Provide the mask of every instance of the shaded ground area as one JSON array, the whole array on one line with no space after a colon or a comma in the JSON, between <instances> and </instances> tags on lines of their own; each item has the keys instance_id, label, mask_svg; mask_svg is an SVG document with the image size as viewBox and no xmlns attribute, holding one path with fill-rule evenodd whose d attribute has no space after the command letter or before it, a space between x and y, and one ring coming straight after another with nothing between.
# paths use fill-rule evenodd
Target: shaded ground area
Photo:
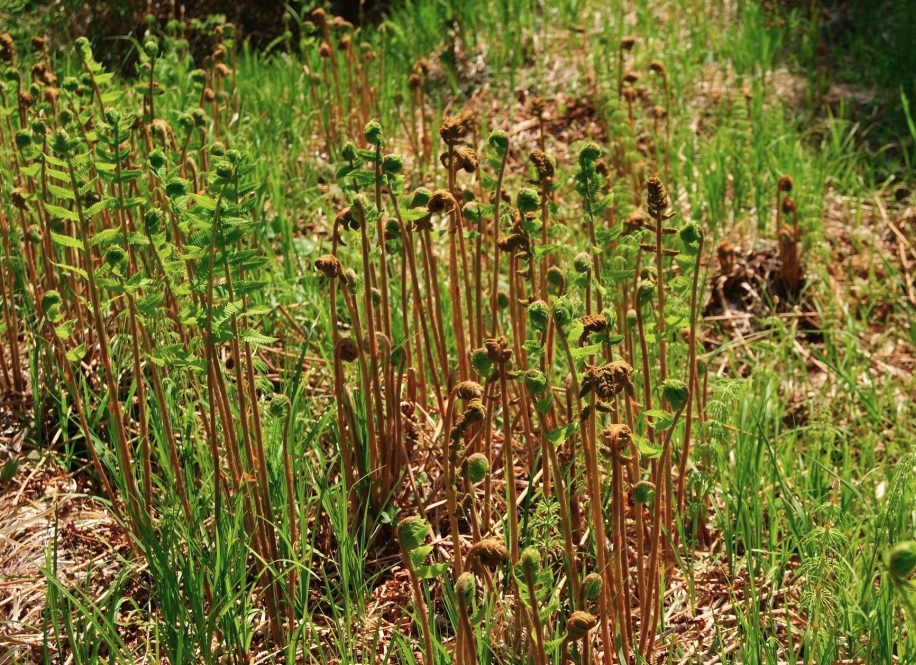
<instances>
[{"instance_id":1,"label":"shaded ground area","mask_svg":"<svg viewBox=\"0 0 916 665\"><path fill-rule=\"evenodd\" d=\"M133 43L124 36L138 39L142 36L148 14L154 16L159 28L164 30L171 19L206 22L212 16L223 15L228 22L236 25L254 48L264 48L289 29L294 45L302 33L301 24L314 4L295 0L289 2L250 0L223 2L219 0L151 0L91 0L84 2L73 0L25 1L25 12L16 12L17 16L27 16L13 31L31 34L33 30L49 34L62 49L73 39L84 36L94 42L98 59L113 69L132 75L136 60ZM327 6L332 13L360 25L377 21L387 5L387 0L336 0ZM209 53L211 45L202 35L192 34L189 41L192 54L201 58ZM287 7L298 14L292 18Z\"/></svg>"},{"instance_id":2,"label":"shaded ground area","mask_svg":"<svg viewBox=\"0 0 916 665\"><path fill-rule=\"evenodd\" d=\"M901 100L901 92L914 104L916 97L916 51L912 47L913 35L916 31L916 12L912 3L905 0L822 0L812 3L795 0L779 0L763 3L777 23L786 21L785 16L794 11L810 20L810 24L793 31L784 55L791 58L797 71L807 79L803 96L822 104L832 112L849 114L866 128L860 138L875 155L875 166L884 175L892 175L900 170L902 161L914 159L912 154L904 155L905 145L913 139ZM910 192L912 183L899 183L902 197Z\"/></svg>"}]
</instances>

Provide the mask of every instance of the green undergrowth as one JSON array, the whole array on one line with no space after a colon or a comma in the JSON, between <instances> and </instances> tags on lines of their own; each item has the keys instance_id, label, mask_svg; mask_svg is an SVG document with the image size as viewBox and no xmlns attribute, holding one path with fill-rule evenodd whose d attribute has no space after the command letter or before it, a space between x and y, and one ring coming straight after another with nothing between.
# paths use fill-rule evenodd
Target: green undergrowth
<instances>
[{"instance_id":1,"label":"green undergrowth","mask_svg":"<svg viewBox=\"0 0 916 665\"><path fill-rule=\"evenodd\" d=\"M136 77L116 77L98 64L85 40L52 61L39 43L21 43L5 58L0 141L4 390L29 400L30 447L83 474L132 542L109 586L62 575L56 525L41 568L48 588L40 622L0 621L13 634L42 636L35 650L0 640L14 662L227 662L556 663L593 657L604 662L884 662L916 660L899 595L910 593L905 577L885 571L884 552L913 536L913 331L908 268L880 210L904 233L916 135L905 122L877 134L845 102L831 108L813 94L789 100L786 81L823 89L833 74L809 66L820 14L743 2L482 1L393 3L381 24L358 29L319 15L293 12L303 41L284 36L257 53L228 24L154 26L140 44ZM879 52L866 60L884 90L908 89L894 71L903 56ZM193 33L213 42L211 57L192 63L185 40ZM771 269L750 268L738 292L728 279L732 261ZM605 524L606 544L594 537L594 516ZM19 487L12 466L0 487ZM856 37L849 53L868 49L868 39ZM792 280L791 260L803 266L803 278Z\"/></svg>"}]
</instances>

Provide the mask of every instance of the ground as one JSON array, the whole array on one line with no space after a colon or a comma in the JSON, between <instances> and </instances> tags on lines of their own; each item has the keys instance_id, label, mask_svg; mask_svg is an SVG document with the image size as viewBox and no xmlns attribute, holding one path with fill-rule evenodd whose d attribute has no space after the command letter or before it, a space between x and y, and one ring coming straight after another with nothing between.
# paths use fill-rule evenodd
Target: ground
<instances>
[{"instance_id":1,"label":"ground","mask_svg":"<svg viewBox=\"0 0 916 665\"><path fill-rule=\"evenodd\" d=\"M585 291L570 268L579 250L634 268L614 296L623 357L634 362L637 391L627 405L646 411L631 426L649 437L650 404L666 405L655 334L629 323L626 287L654 286L652 250L625 237L653 238L646 230L645 179L658 174L667 186L676 232L693 221L703 230L703 249L698 262L694 449L683 459L677 443L658 506L671 501L683 475L687 506L655 539L661 542L662 616L649 661L658 663L916 662L897 593L882 556L895 543L913 536L916 205L913 202L913 131L902 73L897 86L888 84L895 57L867 61L873 80L852 76L848 63L867 38L856 30L855 8L826 6L815 12L788 4L672 1L605 8L601 3L392 4L383 23L358 28L327 22L353 42L319 56L322 21L305 20L299 46L218 55L224 27L194 39L214 46L208 80L222 80L210 109L187 75L182 46L163 24L158 126L149 117L144 79L109 100L150 126L115 145L131 145L129 164L146 170L136 187L145 207L174 210L176 227L167 231L195 250L228 186L213 168L212 141L250 152L252 188L226 213L243 234L233 278L217 276L220 324L235 331L214 348L213 364L226 376L226 410L212 384L203 340L213 334L181 304L181 316L166 312L173 298L204 309L206 289L130 248L159 282L174 285L155 316L144 313L151 348L142 348L144 381L136 381L129 340L136 335L100 251L95 263L110 293L105 299L127 439L141 480L144 429L152 432L149 526L121 518L129 512L97 327L69 379L33 301L43 303L43 280L29 281L33 256L23 232L3 286L23 323L13 342L6 308L4 377L16 352L25 371L2 404L4 436L0 438L0 662L427 662L413 578L398 543L397 521L408 514L431 524L428 559L447 568L480 541L478 512L490 496L483 484L463 487L462 504L451 516L447 442L460 411L436 407L433 384L411 372L399 373L397 402L384 369L374 384L336 360L335 338L358 338L360 324L386 327L379 358L416 344L418 370L438 363L439 342L424 357L418 329L433 291L445 303L444 366L432 371L453 387L463 370L458 346L464 325L472 327L475 292L491 286L468 269L451 271L447 225L438 219L430 240L442 293L432 281L415 286L394 271L385 293L378 271L380 245L371 254L374 264L364 279L358 220L348 230L331 225L359 204L348 178L370 194L372 153L362 125L378 116L385 132L384 152L398 153L405 180L386 180L377 197L404 198L383 220L398 221L416 187L447 187L463 202L493 195L500 159L486 139L495 128L508 137L505 208L512 211L482 237L502 238L521 227L521 186L540 186L528 156L543 145L556 167L548 257L564 266L564 289L591 316L592 286ZM549 662L559 662L574 603L555 492L533 447L547 433L523 389L483 383L492 431L470 429L467 452L490 450L494 533L511 545L505 496L517 491L522 545L537 549L551 581L542 588ZM417 583L428 610L436 662L539 662L521 572L475 571L481 608L474 657L461 646L455 580L442 573ZM556 430L559 461L567 471L570 524L583 574L596 560L590 464L584 424L581 437ZM669 266L672 375L688 379L690 267L680 254ZM347 472L367 472L372 428L404 434L388 459L407 461L386 500L362 483L348 495ZM643 507L622 493L621 527L608 536L608 551L630 561L618 574L643 579ZM447 116L466 113L475 120L465 142L480 160L470 172L447 178L438 130ZM356 272L352 300L341 290L331 322L328 281L315 272L330 251ZM176 487L154 368L162 367L166 404L192 504L188 521ZM600 146L601 191L586 204L575 181L587 141ZM602 447L596 474L607 525L618 525L613 453ZM14 150L15 103L0 143L11 182L42 195ZM198 188L178 205L165 186L174 177L149 167L153 145ZM614 202L598 216L607 229L621 229L612 246L589 242L586 208L612 193ZM248 270L264 280L250 298L265 309L229 309L232 278L243 284ZM243 422L234 454L224 440L220 481L214 484L207 442ZM546 366L566 421L574 421L568 366ZM418 213L402 229L386 227L390 263L409 274L401 243L406 229L420 234ZM199 141L190 132L183 154L180 113L201 104L210 116ZM494 271L499 285L527 307L526 274ZM609 611L641 628L644 604L636 593ZM666 479L653 451L623 477ZM495 332L526 331L511 301ZM451 280L462 284L467 315L453 322ZM100 449L105 475L114 479L113 505L88 452ZM521 371L523 354L537 359L537 334L512 348ZM1 201L10 223L39 213ZM275 532L251 522L276 511ZM274 393L291 399L288 411L274 411ZM150 413L141 411L136 391L145 387ZM65 264L52 272L81 285ZM178 353L176 331L194 330ZM274 602L291 613L282 621L273 616ZM69 125L95 131L103 119ZM213 497L229 489L214 519ZM346 139L365 151L348 158ZM271 260L251 261L242 246Z\"/></svg>"}]
</instances>

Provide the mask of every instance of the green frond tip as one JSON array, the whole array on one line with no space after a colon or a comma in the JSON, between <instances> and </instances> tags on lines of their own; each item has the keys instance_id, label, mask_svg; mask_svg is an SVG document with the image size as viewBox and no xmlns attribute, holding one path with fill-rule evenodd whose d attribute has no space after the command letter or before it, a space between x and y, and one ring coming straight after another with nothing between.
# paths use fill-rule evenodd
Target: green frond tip
<instances>
[{"instance_id":1,"label":"green frond tip","mask_svg":"<svg viewBox=\"0 0 916 665\"><path fill-rule=\"evenodd\" d=\"M380 146L383 141L382 127L378 121L373 120L366 124L364 130L364 137L367 143L374 146Z\"/></svg>"},{"instance_id":2,"label":"green frond tip","mask_svg":"<svg viewBox=\"0 0 916 665\"><path fill-rule=\"evenodd\" d=\"M679 411L685 407L689 395L689 391L685 383L679 380L673 379L667 379L662 387L662 396L675 411Z\"/></svg>"},{"instance_id":3,"label":"green frond tip","mask_svg":"<svg viewBox=\"0 0 916 665\"><path fill-rule=\"evenodd\" d=\"M421 516L414 515L406 517L399 522L397 528L397 535L402 548L406 552L412 552L424 544L430 532L430 526Z\"/></svg>"},{"instance_id":4,"label":"green frond tip","mask_svg":"<svg viewBox=\"0 0 916 665\"><path fill-rule=\"evenodd\" d=\"M489 145L493 148L500 157L502 157L507 153L509 145L509 139L507 134L502 130L496 130L492 131L488 140Z\"/></svg>"},{"instance_id":5,"label":"green frond tip","mask_svg":"<svg viewBox=\"0 0 916 665\"><path fill-rule=\"evenodd\" d=\"M528 305L527 311L529 322L532 328L538 332L542 332L546 331L548 325L550 314L550 308L548 304L542 300L536 300Z\"/></svg>"}]
</instances>

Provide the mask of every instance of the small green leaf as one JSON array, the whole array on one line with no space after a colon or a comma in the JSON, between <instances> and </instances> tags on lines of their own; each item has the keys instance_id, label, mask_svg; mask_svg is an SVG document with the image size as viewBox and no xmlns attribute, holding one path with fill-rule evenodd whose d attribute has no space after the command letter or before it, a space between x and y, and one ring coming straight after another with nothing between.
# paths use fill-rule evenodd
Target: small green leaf
<instances>
[{"instance_id":1,"label":"small green leaf","mask_svg":"<svg viewBox=\"0 0 916 665\"><path fill-rule=\"evenodd\" d=\"M434 548L432 545L423 545L412 550L408 553L412 566L416 568L423 565L432 552Z\"/></svg>"},{"instance_id":2,"label":"small green leaf","mask_svg":"<svg viewBox=\"0 0 916 665\"><path fill-rule=\"evenodd\" d=\"M546 415L549 411L552 405L553 398L552 393L548 392L546 397L541 400L535 403L535 407L538 413L542 415Z\"/></svg>"},{"instance_id":3,"label":"small green leaf","mask_svg":"<svg viewBox=\"0 0 916 665\"><path fill-rule=\"evenodd\" d=\"M97 202L85 210L85 216L88 218L95 216L103 210L113 208L117 202L117 199L111 197L107 197Z\"/></svg>"},{"instance_id":4,"label":"small green leaf","mask_svg":"<svg viewBox=\"0 0 916 665\"><path fill-rule=\"evenodd\" d=\"M649 410L643 411L642 416L651 418L655 421L651 425L654 430L659 431L667 429L673 424L674 418L672 414L667 411L660 409L653 409Z\"/></svg>"},{"instance_id":5,"label":"small green leaf","mask_svg":"<svg viewBox=\"0 0 916 665\"><path fill-rule=\"evenodd\" d=\"M653 445L649 439L643 436L632 433L631 437L641 456L650 459L654 459L660 457L662 452L662 448Z\"/></svg>"},{"instance_id":6,"label":"small green leaf","mask_svg":"<svg viewBox=\"0 0 916 665\"><path fill-rule=\"evenodd\" d=\"M275 310L267 306L263 305L256 305L247 309L242 315L249 317L254 317L261 316L269 314Z\"/></svg>"},{"instance_id":7,"label":"small green leaf","mask_svg":"<svg viewBox=\"0 0 916 665\"><path fill-rule=\"evenodd\" d=\"M235 284L235 295L249 295L263 289L267 285L267 281L261 280L243 280L245 281L240 281Z\"/></svg>"},{"instance_id":8,"label":"small green leaf","mask_svg":"<svg viewBox=\"0 0 916 665\"><path fill-rule=\"evenodd\" d=\"M51 183L46 184L48 191L56 197L63 200L72 201L75 197L71 189L58 186Z\"/></svg>"},{"instance_id":9,"label":"small green leaf","mask_svg":"<svg viewBox=\"0 0 916 665\"><path fill-rule=\"evenodd\" d=\"M692 257L682 254L675 255L675 261L683 273L691 275L696 267L696 260Z\"/></svg>"},{"instance_id":10,"label":"small green leaf","mask_svg":"<svg viewBox=\"0 0 916 665\"><path fill-rule=\"evenodd\" d=\"M534 258L539 259L545 257L554 253L562 248L562 246L557 244L550 244L534 247L533 252Z\"/></svg>"},{"instance_id":11,"label":"small green leaf","mask_svg":"<svg viewBox=\"0 0 916 665\"><path fill-rule=\"evenodd\" d=\"M592 215L596 217L604 213L614 201L614 193L611 192L594 203L592 207Z\"/></svg>"},{"instance_id":12,"label":"small green leaf","mask_svg":"<svg viewBox=\"0 0 916 665\"><path fill-rule=\"evenodd\" d=\"M267 336L252 329L246 329L240 332L240 338L243 342L254 345L270 345L277 341L277 338Z\"/></svg>"},{"instance_id":13,"label":"small green leaf","mask_svg":"<svg viewBox=\"0 0 916 665\"><path fill-rule=\"evenodd\" d=\"M534 234L540 231L542 224L542 220L536 217L534 218L525 218L522 222L522 228L529 234Z\"/></svg>"},{"instance_id":14,"label":"small green leaf","mask_svg":"<svg viewBox=\"0 0 916 665\"><path fill-rule=\"evenodd\" d=\"M43 203L46 210L51 216L55 218L69 221L78 222L79 218L78 214L74 211L69 210L60 206L53 205L48 203Z\"/></svg>"},{"instance_id":15,"label":"small green leaf","mask_svg":"<svg viewBox=\"0 0 916 665\"><path fill-rule=\"evenodd\" d=\"M611 335L606 335L605 343L611 346L615 346L620 344L625 340L624 335L615 334Z\"/></svg>"},{"instance_id":16,"label":"small green leaf","mask_svg":"<svg viewBox=\"0 0 916 665\"><path fill-rule=\"evenodd\" d=\"M401 215L402 219L405 223L415 221L423 218L429 215L428 209L423 208L413 208L402 211Z\"/></svg>"},{"instance_id":17,"label":"small green leaf","mask_svg":"<svg viewBox=\"0 0 916 665\"><path fill-rule=\"evenodd\" d=\"M89 193L90 191L94 191L97 179L98 178L93 178L81 185L78 190L80 197L82 197Z\"/></svg>"},{"instance_id":18,"label":"small green leaf","mask_svg":"<svg viewBox=\"0 0 916 665\"><path fill-rule=\"evenodd\" d=\"M83 243L76 238L66 235L56 233L52 231L51 234L52 240L59 245L76 249L83 249Z\"/></svg>"},{"instance_id":19,"label":"small green leaf","mask_svg":"<svg viewBox=\"0 0 916 665\"><path fill-rule=\"evenodd\" d=\"M375 185L376 179L375 173L373 171L363 170L357 170L348 175L358 186L365 187L371 187Z\"/></svg>"},{"instance_id":20,"label":"small green leaf","mask_svg":"<svg viewBox=\"0 0 916 665\"><path fill-rule=\"evenodd\" d=\"M56 336L60 339L65 340L72 336L73 332L73 321L67 321L55 328L55 332Z\"/></svg>"},{"instance_id":21,"label":"small green leaf","mask_svg":"<svg viewBox=\"0 0 916 665\"><path fill-rule=\"evenodd\" d=\"M64 160L58 158L47 152L44 156L45 161L53 165L63 168L67 168L67 162Z\"/></svg>"},{"instance_id":22,"label":"small green leaf","mask_svg":"<svg viewBox=\"0 0 916 665\"><path fill-rule=\"evenodd\" d=\"M441 577L448 570L449 564L447 563L440 563L438 564L415 566L415 572L420 579L431 579Z\"/></svg>"},{"instance_id":23,"label":"small green leaf","mask_svg":"<svg viewBox=\"0 0 916 665\"><path fill-rule=\"evenodd\" d=\"M579 348L574 348L571 350L571 354L574 360L578 362L590 356L600 353L602 343L589 345Z\"/></svg>"},{"instance_id":24,"label":"small green leaf","mask_svg":"<svg viewBox=\"0 0 916 665\"><path fill-rule=\"evenodd\" d=\"M538 340L534 339L530 339L525 342L523 346L526 351L530 354L539 354L544 350L544 345Z\"/></svg>"},{"instance_id":25,"label":"small green leaf","mask_svg":"<svg viewBox=\"0 0 916 665\"><path fill-rule=\"evenodd\" d=\"M611 242L617 238L622 234L623 228L622 224L617 224L610 227L598 227L596 230L596 239L600 245L605 245Z\"/></svg>"},{"instance_id":26,"label":"small green leaf","mask_svg":"<svg viewBox=\"0 0 916 665\"><path fill-rule=\"evenodd\" d=\"M148 295L137 303L137 308L143 315L152 317L155 314L157 306L164 300L164 294L160 293L153 293Z\"/></svg>"},{"instance_id":27,"label":"small green leaf","mask_svg":"<svg viewBox=\"0 0 916 665\"><path fill-rule=\"evenodd\" d=\"M692 289L692 280L685 275L679 275L669 282L669 288L674 292L686 296Z\"/></svg>"},{"instance_id":28,"label":"small green leaf","mask_svg":"<svg viewBox=\"0 0 916 665\"><path fill-rule=\"evenodd\" d=\"M194 193L189 196L197 205L207 210L214 211L216 210L216 201L208 196Z\"/></svg>"},{"instance_id":29,"label":"small green leaf","mask_svg":"<svg viewBox=\"0 0 916 665\"><path fill-rule=\"evenodd\" d=\"M545 643L545 648L547 652L551 656L559 652L566 642L565 636L549 641Z\"/></svg>"},{"instance_id":30,"label":"small green leaf","mask_svg":"<svg viewBox=\"0 0 916 665\"><path fill-rule=\"evenodd\" d=\"M565 332L567 340L572 344L577 344L579 338L582 334L584 327L581 321L577 319L572 322L564 332Z\"/></svg>"},{"instance_id":31,"label":"small green leaf","mask_svg":"<svg viewBox=\"0 0 916 665\"><path fill-rule=\"evenodd\" d=\"M613 269L609 270L604 270L602 275L605 282L611 285L622 283L632 278L635 274L635 270L616 270Z\"/></svg>"},{"instance_id":32,"label":"small green leaf","mask_svg":"<svg viewBox=\"0 0 916 665\"><path fill-rule=\"evenodd\" d=\"M568 438L576 431L577 423L573 422L559 428L549 431L547 435L547 438L550 443L557 445Z\"/></svg>"},{"instance_id":33,"label":"small green leaf","mask_svg":"<svg viewBox=\"0 0 916 665\"><path fill-rule=\"evenodd\" d=\"M77 363L85 356L87 348L86 343L83 343L71 350L66 353L66 357L70 362Z\"/></svg>"},{"instance_id":34,"label":"small green leaf","mask_svg":"<svg viewBox=\"0 0 916 665\"><path fill-rule=\"evenodd\" d=\"M100 244L106 244L119 238L120 234L119 230L115 228L109 228L101 231L93 236L90 241L90 244L94 246Z\"/></svg>"},{"instance_id":35,"label":"small green leaf","mask_svg":"<svg viewBox=\"0 0 916 665\"><path fill-rule=\"evenodd\" d=\"M147 200L145 197L131 197L124 200L122 205L120 207L123 209L131 209L145 204ZM117 203L117 199L112 199L113 202Z\"/></svg>"},{"instance_id":36,"label":"small green leaf","mask_svg":"<svg viewBox=\"0 0 916 665\"><path fill-rule=\"evenodd\" d=\"M72 272L86 279L88 276L85 270L74 266L63 263L54 263L52 264L66 271Z\"/></svg>"},{"instance_id":37,"label":"small green leaf","mask_svg":"<svg viewBox=\"0 0 916 665\"><path fill-rule=\"evenodd\" d=\"M142 171L138 169L122 169L120 177L120 182L126 182L134 180L138 178L142 175Z\"/></svg>"},{"instance_id":38,"label":"small green leaf","mask_svg":"<svg viewBox=\"0 0 916 665\"><path fill-rule=\"evenodd\" d=\"M335 179L339 180L347 176L357 168L355 165L346 164L338 169L335 174Z\"/></svg>"}]
</instances>

